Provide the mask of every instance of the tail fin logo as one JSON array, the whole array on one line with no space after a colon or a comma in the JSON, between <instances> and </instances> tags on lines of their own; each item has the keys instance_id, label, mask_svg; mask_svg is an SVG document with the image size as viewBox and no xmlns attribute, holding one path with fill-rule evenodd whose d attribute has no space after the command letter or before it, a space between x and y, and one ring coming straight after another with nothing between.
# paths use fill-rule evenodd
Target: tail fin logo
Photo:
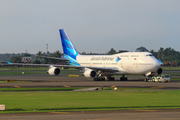
<instances>
[{"instance_id":1,"label":"tail fin logo","mask_svg":"<svg viewBox=\"0 0 180 120\"><path fill-rule=\"evenodd\" d=\"M76 59L76 57L78 54L78 53L75 48L74 46L68 37L66 33L63 29L61 29L59 30L60 34L62 43L64 54L71 56L73 59Z\"/></svg>"},{"instance_id":2,"label":"tail fin logo","mask_svg":"<svg viewBox=\"0 0 180 120\"><path fill-rule=\"evenodd\" d=\"M70 62L69 60L70 64L75 65L79 65L77 61L76 62L76 57L78 54L78 53L75 48L74 46L68 37L65 31L63 30L65 29L59 29L61 39L62 43L63 50L64 52L64 56L65 58L70 60Z\"/></svg>"},{"instance_id":3,"label":"tail fin logo","mask_svg":"<svg viewBox=\"0 0 180 120\"><path fill-rule=\"evenodd\" d=\"M116 62L118 62L122 59L120 57L119 59L119 55L116 60Z\"/></svg>"}]
</instances>

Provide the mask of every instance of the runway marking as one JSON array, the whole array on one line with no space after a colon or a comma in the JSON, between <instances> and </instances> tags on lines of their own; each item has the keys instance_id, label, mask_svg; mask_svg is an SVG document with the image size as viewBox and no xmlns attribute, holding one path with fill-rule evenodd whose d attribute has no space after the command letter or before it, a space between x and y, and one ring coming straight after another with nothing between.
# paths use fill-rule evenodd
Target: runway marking
<instances>
[{"instance_id":1,"label":"runway marking","mask_svg":"<svg viewBox=\"0 0 180 120\"><path fill-rule=\"evenodd\" d=\"M14 82L14 80L6 80L6 82Z\"/></svg>"},{"instance_id":2,"label":"runway marking","mask_svg":"<svg viewBox=\"0 0 180 120\"><path fill-rule=\"evenodd\" d=\"M22 88L19 86L14 86L14 87L18 88Z\"/></svg>"},{"instance_id":3,"label":"runway marking","mask_svg":"<svg viewBox=\"0 0 180 120\"><path fill-rule=\"evenodd\" d=\"M164 88L164 86L161 86L157 87L151 87L151 89L155 89Z\"/></svg>"},{"instance_id":4,"label":"runway marking","mask_svg":"<svg viewBox=\"0 0 180 120\"><path fill-rule=\"evenodd\" d=\"M60 114L70 114L67 112L50 112L48 113Z\"/></svg>"},{"instance_id":5,"label":"runway marking","mask_svg":"<svg viewBox=\"0 0 180 120\"><path fill-rule=\"evenodd\" d=\"M69 75L69 77L79 77L79 75Z\"/></svg>"},{"instance_id":6,"label":"runway marking","mask_svg":"<svg viewBox=\"0 0 180 120\"><path fill-rule=\"evenodd\" d=\"M72 87L70 86L64 85L64 87Z\"/></svg>"},{"instance_id":7,"label":"runway marking","mask_svg":"<svg viewBox=\"0 0 180 120\"><path fill-rule=\"evenodd\" d=\"M154 112L158 110L134 110L136 111L140 111L143 112L141 111L148 112Z\"/></svg>"}]
</instances>

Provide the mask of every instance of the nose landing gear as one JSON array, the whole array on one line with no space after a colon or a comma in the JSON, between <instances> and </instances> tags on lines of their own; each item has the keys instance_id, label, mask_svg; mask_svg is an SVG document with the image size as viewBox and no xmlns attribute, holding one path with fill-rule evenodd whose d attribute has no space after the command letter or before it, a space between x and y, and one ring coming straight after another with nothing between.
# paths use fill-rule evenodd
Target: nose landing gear
<instances>
[{"instance_id":1,"label":"nose landing gear","mask_svg":"<svg viewBox=\"0 0 180 120\"><path fill-rule=\"evenodd\" d=\"M120 81L127 81L128 80L127 77L126 78L124 74L121 78L120 76Z\"/></svg>"}]
</instances>

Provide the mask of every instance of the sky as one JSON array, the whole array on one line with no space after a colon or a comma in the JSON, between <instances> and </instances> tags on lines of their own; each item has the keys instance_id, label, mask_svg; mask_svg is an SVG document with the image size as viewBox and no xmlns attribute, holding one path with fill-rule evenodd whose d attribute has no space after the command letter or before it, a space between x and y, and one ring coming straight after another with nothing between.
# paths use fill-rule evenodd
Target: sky
<instances>
[{"instance_id":1,"label":"sky","mask_svg":"<svg viewBox=\"0 0 180 120\"><path fill-rule=\"evenodd\" d=\"M59 33L59 29L64 29L68 35L78 52L82 53L83 52L106 53L112 48L118 51L121 50L135 51L138 47L142 46L148 49L157 51L161 47L165 48L169 47L173 48L177 51L180 51L180 0L0 0L0 53L21 53L26 52L35 54L39 51L46 52L46 44L48 44L48 51L53 52L60 50L63 53Z\"/></svg>"}]
</instances>

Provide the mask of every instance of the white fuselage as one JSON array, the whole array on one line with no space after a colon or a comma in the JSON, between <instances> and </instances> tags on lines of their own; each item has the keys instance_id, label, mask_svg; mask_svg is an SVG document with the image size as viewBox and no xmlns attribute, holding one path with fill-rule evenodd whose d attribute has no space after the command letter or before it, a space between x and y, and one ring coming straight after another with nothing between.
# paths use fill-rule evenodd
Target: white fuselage
<instances>
[{"instance_id":1,"label":"white fuselage","mask_svg":"<svg viewBox=\"0 0 180 120\"><path fill-rule=\"evenodd\" d=\"M104 73L107 74L146 74L150 72L154 72L159 69L161 65L160 64L159 62L151 53L147 52L124 52L126 53L122 53L111 55L78 55L76 58L78 63L82 66L99 67L116 68L120 71L119 72L113 73Z\"/></svg>"}]
</instances>

